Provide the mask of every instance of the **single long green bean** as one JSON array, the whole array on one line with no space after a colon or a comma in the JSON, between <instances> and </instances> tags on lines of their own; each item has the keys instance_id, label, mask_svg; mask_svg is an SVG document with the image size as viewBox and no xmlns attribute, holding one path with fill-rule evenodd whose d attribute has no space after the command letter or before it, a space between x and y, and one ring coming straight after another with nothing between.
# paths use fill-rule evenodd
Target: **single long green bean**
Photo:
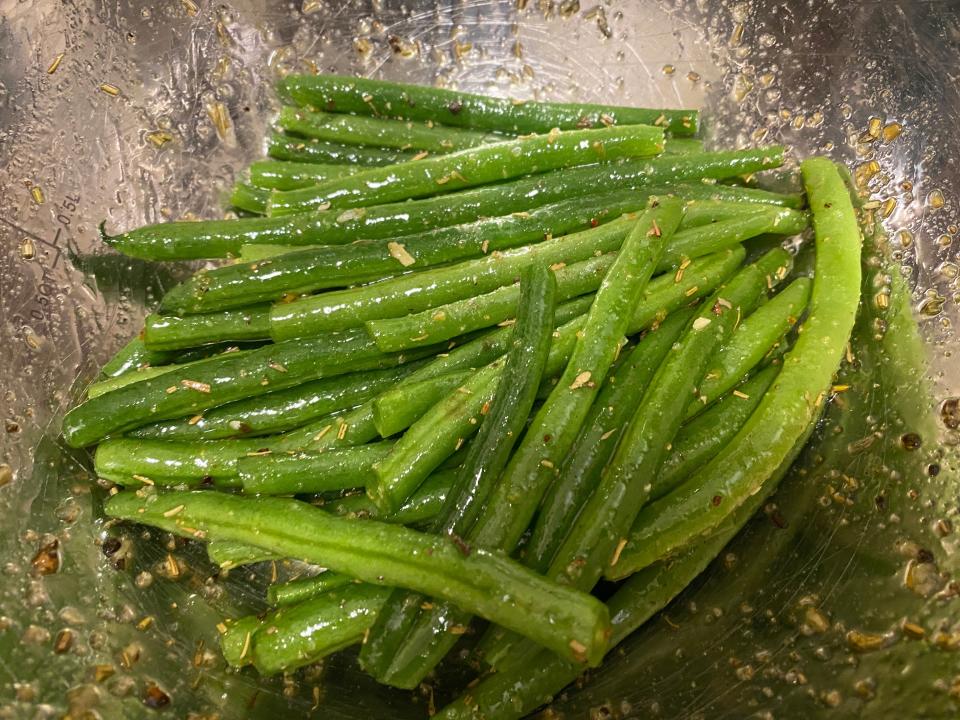
<instances>
[{"instance_id":1,"label":"single long green bean","mask_svg":"<svg viewBox=\"0 0 960 720\"><path fill-rule=\"evenodd\" d=\"M127 433L129 437L177 440L216 440L237 437L250 437L285 432L335 412L352 408L395 386L424 365L422 361L385 369L351 373L306 383L264 395L237 401L205 411L202 417L196 420L182 418L159 422L143 426Z\"/></svg>"},{"instance_id":2,"label":"single long green bean","mask_svg":"<svg viewBox=\"0 0 960 720\"><path fill-rule=\"evenodd\" d=\"M275 301L288 294L297 294L338 287L467 259L542 241L546 238L589 228L620 217L624 213L643 209L649 196L635 189L588 196L545 205L526 212L441 228L415 235L400 236L389 241L358 241L347 246L333 245L294 250L270 258L238 263L200 272L168 292L161 303L162 311L169 313L198 313L244 306L261 301Z\"/></svg>"},{"instance_id":3,"label":"single long green bean","mask_svg":"<svg viewBox=\"0 0 960 720\"><path fill-rule=\"evenodd\" d=\"M505 139L489 133L442 126L431 123L402 121L357 115L348 115L311 111L296 107L286 106L281 109L277 123L286 133L349 145L359 145L439 153L447 153Z\"/></svg>"},{"instance_id":4,"label":"single long green bean","mask_svg":"<svg viewBox=\"0 0 960 720\"><path fill-rule=\"evenodd\" d=\"M375 167L410 161L416 153L379 148L371 148L290 136L280 132L275 132L268 135L267 150L269 156L277 160L324 164L347 164L353 166L362 166Z\"/></svg>"},{"instance_id":5,"label":"single long green bean","mask_svg":"<svg viewBox=\"0 0 960 720\"><path fill-rule=\"evenodd\" d=\"M662 126L677 136L696 135L698 115L696 110L666 110L594 104L517 101L424 86L395 83L373 79L331 75L290 75L281 82L280 92L300 104L330 111L438 122L450 125L521 134L537 132L545 133L555 128L565 129L603 126L609 124L653 124Z\"/></svg>"},{"instance_id":6,"label":"single long green bean","mask_svg":"<svg viewBox=\"0 0 960 720\"><path fill-rule=\"evenodd\" d=\"M266 189L289 190L318 184L327 180L357 173L362 170L362 166L309 163L277 160L260 160L249 165L249 180L252 185Z\"/></svg>"},{"instance_id":7,"label":"single long green bean","mask_svg":"<svg viewBox=\"0 0 960 720\"><path fill-rule=\"evenodd\" d=\"M372 467L388 454L394 443L383 442L360 446L330 450L317 454L308 453L253 455L239 458L236 466L237 472L243 491L248 494L276 495L315 493L367 486L374 478Z\"/></svg>"},{"instance_id":8,"label":"single long green bean","mask_svg":"<svg viewBox=\"0 0 960 720\"><path fill-rule=\"evenodd\" d=\"M150 315L145 319L144 343L150 350L178 350L227 340L236 342L269 339L270 333L270 320L268 307L253 307L215 312L207 314L178 317L174 315Z\"/></svg>"},{"instance_id":9,"label":"single long green bean","mask_svg":"<svg viewBox=\"0 0 960 720\"><path fill-rule=\"evenodd\" d=\"M293 605L355 582L352 577L329 571L323 571L316 575L300 578L283 583L271 585L267 590L267 602L272 605L280 607Z\"/></svg>"},{"instance_id":10,"label":"single long green bean","mask_svg":"<svg viewBox=\"0 0 960 720\"><path fill-rule=\"evenodd\" d=\"M737 435L706 467L664 498L648 506L637 519L626 547L616 563L607 568L607 577L620 578L668 554L717 525L754 495L763 492L771 467L778 465L820 410L833 375L843 356L860 299L860 232L845 184L831 161L817 157L802 163L801 170L812 209L816 243L815 274L808 315L793 347L784 358L783 367L771 391Z\"/></svg>"},{"instance_id":11,"label":"single long green bean","mask_svg":"<svg viewBox=\"0 0 960 720\"><path fill-rule=\"evenodd\" d=\"M354 208L447 193L466 188L505 180L523 175L591 163L655 155L663 151L663 131L652 126L634 125L590 130L572 130L509 140L399 164L388 168L374 168L349 177L329 181L317 187L286 191L274 191L268 206L268 214L275 216L326 208Z\"/></svg>"},{"instance_id":12,"label":"single long green bean","mask_svg":"<svg viewBox=\"0 0 960 720\"><path fill-rule=\"evenodd\" d=\"M452 602L491 621L525 633L531 639L575 661L596 664L606 649L610 630L607 609L593 597L551 584L504 556L478 549L466 556L448 540L372 520L362 522L336 517L302 502L275 498L256 498L196 491L161 493L145 496L130 492L121 492L108 499L105 509L110 516L147 524L184 536L247 542L285 556L322 564L334 571L353 576L369 584L406 587Z\"/></svg>"},{"instance_id":13,"label":"single long green bean","mask_svg":"<svg viewBox=\"0 0 960 720\"><path fill-rule=\"evenodd\" d=\"M774 147L759 149L687 155L675 155L562 169L447 195L338 212L319 212L273 218L166 223L144 227L110 237L100 228L103 240L128 256L160 260L224 257L238 254L242 245L255 243L301 245L347 244L359 239L384 239L525 211L544 204L568 200L596 187L606 192L690 181L681 193L685 198L752 201L753 190L700 183L701 178L717 179L778 167L784 163L784 148ZM775 197L763 196L762 202L780 204Z\"/></svg>"},{"instance_id":14,"label":"single long green bean","mask_svg":"<svg viewBox=\"0 0 960 720\"><path fill-rule=\"evenodd\" d=\"M172 370L158 377L126 386L87 401L70 411L64 419L62 426L64 437L71 446L82 447L96 442L109 435L132 429L151 422L199 413L206 409L244 398L263 394L312 380L342 374L354 370L365 370L393 366L416 357L380 354L374 343L360 330L309 340L299 340L265 346L238 357L236 353L228 353L204 363Z\"/></svg>"},{"instance_id":15,"label":"single long green bean","mask_svg":"<svg viewBox=\"0 0 960 720\"><path fill-rule=\"evenodd\" d=\"M257 453L265 448L262 440L239 440L215 443L191 443L120 438L102 441L97 447L94 458L94 469L100 476L124 485L151 482L155 484L169 484L174 480L186 482L208 478L231 485L236 484L237 460L248 453Z\"/></svg>"},{"instance_id":16,"label":"single long green bean","mask_svg":"<svg viewBox=\"0 0 960 720\"><path fill-rule=\"evenodd\" d=\"M755 367L782 337L796 324L806 307L810 297L811 281L807 278L797 278L768 302L764 304L744 319L723 349L709 366L706 373L697 390L697 398L691 402L686 414L687 420L700 412L704 407L733 388L751 368Z\"/></svg>"},{"instance_id":17,"label":"single long green bean","mask_svg":"<svg viewBox=\"0 0 960 720\"><path fill-rule=\"evenodd\" d=\"M403 431L431 408L458 388L462 388L474 373L471 371L451 373L402 384L386 390L375 398L373 402L374 422L381 437L390 437Z\"/></svg>"}]
</instances>

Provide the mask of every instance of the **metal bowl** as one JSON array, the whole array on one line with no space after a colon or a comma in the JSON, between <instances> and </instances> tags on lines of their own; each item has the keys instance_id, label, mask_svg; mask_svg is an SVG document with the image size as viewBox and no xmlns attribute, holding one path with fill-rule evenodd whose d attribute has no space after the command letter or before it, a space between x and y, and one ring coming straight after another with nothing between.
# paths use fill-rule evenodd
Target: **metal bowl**
<instances>
[{"instance_id":1,"label":"metal bowl","mask_svg":"<svg viewBox=\"0 0 960 720\"><path fill-rule=\"evenodd\" d=\"M98 518L104 491L93 482L86 453L67 450L58 438L59 419L108 357L138 329L147 307L190 268L133 261L110 253L96 237L100 220L117 229L174 218L222 216L222 195L236 173L257 156L275 104L271 83L293 69L356 73L509 95L704 108L707 140L719 146L782 142L800 156L823 152L848 164L872 191L890 238L883 257L873 257L854 351L851 389L837 394L818 435L776 496L699 581L626 643L584 684L567 690L552 707L563 717L672 718L957 717L960 682L956 549L958 384L953 323L957 322L956 198L960 10L955 2L798 2L465 0L459 2L306 0L299 3L209 2L120 3L0 0L0 412L5 424L0 474L2 572L0 586L0 718L133 718L157 711L180 718L245 717L420 718L450 695L461 678L442 676L433 688L411 693L377 687L347 654L289 677L265 680L224 669L213 628L222 616L258 608L270 567L216 577L201 551L155 532L127 530L121 547L107 542ZM920 328L886 313L890 272L907 277Z\"/></svg>"}]
</instances>

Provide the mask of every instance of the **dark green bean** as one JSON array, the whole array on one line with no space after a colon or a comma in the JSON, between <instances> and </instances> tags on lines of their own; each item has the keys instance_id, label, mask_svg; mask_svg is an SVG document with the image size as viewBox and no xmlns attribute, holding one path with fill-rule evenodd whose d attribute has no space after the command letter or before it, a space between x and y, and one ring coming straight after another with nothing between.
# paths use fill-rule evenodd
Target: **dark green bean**
<instances>
[{"instance_id":1,"label":"dark green bean","mask_svg":"<svg viewBox=\"0 0 960 720\"><path fill-rule=\"evenodd\" d=\"M242 182L237 182L234 186L231 193L229 201L230 206L243 211L259 215L264 215L269 201L271 190L263 188Z\"/></svg>"},{"instance_id":2,"label":"dark green bean","mask_svg":"<svg viewBox=\"0 0 960 720\"><path fill-rule=\"evenodd\" d=\"M148 315L145 321L144 342L150 350L178 350L227 340L237 342L266 339L270 338L269 307L253 307L180 317L173 315Z\"/></svg>"},{"instance_id":3,"label":"dark green bean","mask_svg":"<svg viewBox=\"0 0 960 720\"><path fill-rule=\"evenodd\" d=\"M339 449L331 449L318 454L305 453L253 455L239 458L236 467L243 491L248 494L285 495L315 493L368 486L374 477L372 469L373 465L385 457L392 447L392 442L377 443Z\"/></svg>"},{"instance_id":4,"label":"dark green bean","mask_svg":"<svg viewBox=\"0 0 960 720\"><path fill-rule=\"evenodd\" d=\"M283 583L271 585L267 590L267 600L269 604L280 607L294 605L306 600L322 595L332 590L354 583L354 579L348 576L328 571L323 571L316 575L300 578Z\"/></svg>"},{"instance_id":5,"label":"dark green bean","mask_svg":"<svg viewBox=\"0 0 960 720\"><path fill-rule=\"evenodd\" d=\"M147 350L140 335L133 338L106 363L101 370L101 376L108 378L117 377L137 369L147 367L165 365L173 361L174 353Z\"/></svg>"},{"instance_id":6,"label":"dark green bean","mask_svg":"<svg viewBox=\"0 0 960 720\"><path fill-rule=\"evenodd\" d=\"M214 541L207 544L207 551L210 561L225 571L240 566L279 559L274 553L260 548L242 543L227 541Z\"/></svg>"},{"instance_id":7,"label":"dark green bean","mask_svg":"<svg viewBox=\"0 0 960 720\"><path fill-rule=\"evenodd\" d=\"M354 166L366 166L370 167L383 166L410 161L416 154L412 152L405 152L381 148L371 148L289 136L280 132L274 132L268 136L267 152L270 157L276 160L323 164L346 164Z\"/></svg>"},{"instance_id":8,"label":"dark green bean","mask_svg":"<svg viewBox=\"0 0 960 720\"><path fill-rule=\"evenodd\" d=\"M333 513L339 515L412 525L433 519L439 514L457 474L457 469L436 471L425 480L414 494L396 512L384 514L365 493L352 494L324 503L323 508Z\"/></svg>"}]
</instances>

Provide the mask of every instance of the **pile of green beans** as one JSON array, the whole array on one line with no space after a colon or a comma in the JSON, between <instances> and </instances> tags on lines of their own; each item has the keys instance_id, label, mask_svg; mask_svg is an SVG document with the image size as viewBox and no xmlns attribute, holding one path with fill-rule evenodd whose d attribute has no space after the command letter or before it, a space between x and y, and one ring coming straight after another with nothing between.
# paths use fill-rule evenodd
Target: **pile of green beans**
<instances>
[{"instance_id":1,"label":"pile of green beans","mask_svg":"<svg viewBox=\"0 0 960 720\"><path fill-rule=\"evenodd\" d=\"M253 217L155 225L103 238L120 253L149 260L240 259L200 270L166 293L140 333L109 360L62 423L63 439L76 449L95 445L93 470L116 487L105 502L106 515L206 543L209 560L223 569L267 561L300 560L300 575L274 577L265 614L224 619L220 646L228 663L268 675L291 672L358 643L360 666L380 682L404 689L420 686L479 617L488 625L472 657L486 669L438 718L518 719L544 703L674 598L713 560L771 493L811 434L846 348L860 295L860 237L855 211L837 166L822 157L802 162L795 193L725 182L782 166L783 147L708 152L697 138L697 111L515 101L369 79L292 75L279 83L283 105L266 145L269 158L253 161L233 190L231 206ZM797 235L813 248L813 271L797 271L791 254L770 239Z\"/></svg>"}]
</instances>

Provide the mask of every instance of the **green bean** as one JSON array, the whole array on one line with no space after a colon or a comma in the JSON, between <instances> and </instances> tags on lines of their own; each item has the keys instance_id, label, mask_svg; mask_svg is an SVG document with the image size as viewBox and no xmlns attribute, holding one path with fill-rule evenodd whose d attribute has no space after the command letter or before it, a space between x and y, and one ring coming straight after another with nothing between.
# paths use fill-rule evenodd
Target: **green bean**
<instances>
[{"instance_id":1,"label":"green bean","mask_svg":"<svg viewBox=\"0 0 960 720\"><path fill-rule=\"evenodd\" d=\"M591 104L537 102L502 99L431 87L402 84L370 79L331 75L291 75L284 78L279 91L299 104L330 111L438 122L450 125L517 134L549 132L553 128L567 129L587 127L599 127L610 123L627 124L653 124L662 126L677 136L696 135L698 116L696 110L666 110Z\"/></svg>"},{"instance_id":2,"label":"green bean","mask_svg":"<svg viewBox=\"0 0 960 720\"><path fill-rule=\"evenodd\" d=\"M272 258L229 265L198 273L166 294L161 304L162 311L170 313L196 313L245 306L256 302L277 300L286 295L344 286L437 265L479 257L495 252L543 241L547 237L589 228L620 217L623 213L642 210L648 197L634 189L606 194L576 198L535 208L528 212L442 228L415 235L402 236L389 241L359 241L347 246L331 245L294 250Z\"/></svg>"},{"instance_id":3,"label":"green bean","mask_svg":"<svg viewBox=\"0 0 960 720\"><path fill-rule=\"evenodd\" d=\"M86 392L88 398L95 398L118 388L158 376L168 372L176 366L166 365L154 366L145 366L126 373L108 378L91 384L87 387Z\"/></svg>"},{"instance_id":4,"label":"green bean","mask_svg":"<svg viewBox=\"0 0 960 720\"><path fill-rule=\"evenodd\" d=\"M195 422L182 418L145 425L128 433L129 437L177 440L214 440L235 437L249 437L284 432L333 413L351 408L387 390L423 366L423 362L321 379L264 395L237 401L208 410Z\"/></svg>"},{"instance_id":5,"label":"green bean","mask_svg":"<svg viewBox=\"0 0 960 720\"><path fill-rule=\"evenodd\" d=\"M381 437L389 437L401 432L440 401L458 388L462 387L472 375L472 372L456 372L401 384L386 390L375 398L373 402L374 422Z\"/></svg>"},{"instance_id":6,"label":"green bean","mask_svg":"<svg viewBox=\"0 0 960 720\"><path fill-rule=\"evenodd\" d=\"M348 412L321 418L295 430L276 437L276 441L271 444L271 449L277 451L297 451L316 452L335 447L349 447L366 444L376 439L378 435L374 422L372 401L368 400Z\"/></svg>"},{"instance_id":7,"label":"green bean","mask_svg":"<svg viewBox=\"0 0 960 720\"><path fill-rule=\"evenodd\" d=\"M762 305L743 320L728 342L710 365L697 390L697 398L691 401L686 413L687 420L700 412L704 407L736 386L750 369L756 366L797 322L806 307L810 295L811 281L806 278L797 278L768 302Z\"/></svg>"},{"instance_id":8,"label":"green bean","mask_svg":"<svg viewBox=\"0 0 960 720\"><path fill-rule=\"evenodd\" d=\"M220 567L221 570L228 570L232 568L255 563L279 559L274 553L248 544L226 541L213 541L207 544L207 551L210 561Z\"/></svg>"},{"instance_id":9,"label":"green bean","mask_svg":"<svg viewBox=\"0 0 960 720\"><path fill-rule=\"evenodd\" d=\"M654 373L690 318L690 311L671 313L656 332L651 333L638 344L611 374L598 395L555 480L551 484L541 504L530 538L523 551L522 562L541 573L547 572L551 560L564 539L577 514L599 481L601 473L612 455L629 420L638 405Z\"/></svg>"},{"instance_id":10,"label":"green bean","mask_svg":"<svg viewBox=\"0 0 960 720\"><path fill-rule=\"evenodd\" d=\"M637 304L670 236L681 222L682 206L676 199L662 199L659 205L648 210L635 225L618 255L616 263L607 275L575 340L570 359L555 389L534 417L519 446L491 493L485 507L466 537L472 545L511 552L537 510L542 496L574 441L605 377L619 350L630 321L630 312ZM464 609L442 603L421 616L409 633L401 656L396 659L385 676L404 686L414 686L450 648L457 638L447 631L452 625L467 626L471 617Z\"/></svg>"},{"instance_id":11,"label":"green bean","mask_svg":"<svg viewBox=\"0 0 960 720\"><path fill-rule=\"evenodd\" d=\"M173 315L150 315L145 319L144 342L148 348L154 350L177 350L226 340L237 342L266 339L270 337L269 318L269 308L255 306L254 307L181 317Z\"/></svg>"},{"instance_id":12,"label":"green bean","mask_svg":"<svg viewBox=\"0 0 960 720\"><path fill-rule=\"evenodd\" d=\"M242 664L252 664L264 677L292 670L315 662L332 653L357 643L376 617L379 607L389 593L389 589L366 584L350 584L296 604L283 607L266 615L254 625L243 619L228 629L220 641L232 647L241 646L240 655L224 653L229 662L235 660Z\"/></svg>"},{"instance_id":13,"label":"green bean","mask_svg":"<svg viewBox=\"0 0 960 720\"><path fill-rule=\"evenodd\" d=\"M391 441L332 450L317 454L308 453L253 455L239 458L236 467L243 491L248 494L277 495L315 493L368 486L373 479L372 465L385 457L392 447Z\"/></svg>"},{"instance_id":14,"label":"green bean","mask_svg":"<svg viewBox=\"0 0 960 720\"><path fill-rule=\"evenodd\" d=\"M189 482L209 477L222 484L235 485L238 459L246 454L260 451L264 447L262 441L253 440L233 441L226 443L187 443L157 440L116 438L103 441L97 447L94 458L94 470L102 477L123 485L151 482L155 484L170 484L174 481Z\"/></svg>"},{"instance_id":15,"label":"green bean","mask_svg":"<svg viewBox=\"0 0 960 720\"><path fill-rule=\"evenodd\" d=\"M134 370L146 367L165 365L173 361L174 357L172 353L147 350L142 339L139 335L133 338L106 363L101 370L101 376L107 378L118 377Z\"/></svg>"},{"instance_id":16,"label":"green bean","mask_svg":"<svg viewBox=\"0 0 960 720\"><path fill-rule=\"evenodd\" d=\"M399 151L382 148L371 148L289 136L279 132L274 132L268 136L267 152L270 157L276 160L323 164L343 164L374 167L410 161L416 153Z\"/></svg>"},{"instance_id":17,"label":"green bean","mask_svg":"<svg viewBox=\"0 0 960 720\"><path fill-rule=\"evenodd\" d=\"M812 212L816 243L815 279L806 319L792 349L784 357L782 369L773 388L734 439L710 463L667 496L647 507L637 518L628 543L618 561L607 569L607 576L620 578L666 555L713 528L754 495L763 491L772 466L778 465L820 409L833 376L842 358L860 299L860 233L847 189L831 161L814 157L800 165Z\"/></svg>"},{"instance_id":18,"label":"green bean","mask_svg":"<svg viewBox=\"0 0 960 720\"><path fill-rule=\"evenodd\" d=\"M685 185L683 190L678 189L677 194L688 199L730 203L739 203L746 210L751 204L770 205L795 209L803 209L806 205L806 196L801 193L783 193L773 192L757 188L750 188L717 184L703 184L696 186L696 194ZM685 225L690 227L690 219L685 218Z\"/></svg>"},{"instance_id":19,"label":"green bean","mask_svg":"<svg viewBox=\"0 0 960 720\"><path fill-rule=\"evenodd\" d=\"M271 190L259 187L243 182L239 182L234 184L229 200L229 205L243 211L259 215L264 215L269 201Z\"/></svg>"},{"instance_id":20,"label":"green bean","mask_svg":"<svg viewBox=\"0 0 960 720\"><path fill-rule=\"evenodd\" d=\"M485 501L523 431L543 375L549 351L554 323L556 283L551 269L535 266L525 271L522 278L518 320L514 328L514 338L488 409L440 515L432 523L431 531L459 537L467 533L475 522ZM390 596L366 639L360 655L361 666L381 682L406 687L418 684L418 678L411 685L405 677L392 671L395 661L402 660L404 639L427 597L395 589ZM384 495L384 489L379 487L376 495Z\"/></svg>"},{"instance_id":21,"label":"green bean","mask_svg":"<svg viewBox=\"0 0 960 720\"><path fill-rule=\"evenodd\" d=\"M263 160L252 163L249 167L250 184L267 189L287 190L319 184L327 180L357 173L362 170L362 166L335 164L326 165L322 164L275 160Z\"/></svg>"},{"instance_id":22,"label":"green bean","mask_svg":"<svg viewBox=\"0 0 960 720\"><path fill-rule=\"evenodd\" d=\"M234 620L226 620L220 640L222 654L229 665L238 668L252 664L252 657L249 651L249 646L252 635L260 628L260 618L251 615Z\"/></svg>"},{"instance_id":23,"label":"green bean","mask_svg":"<svg viewBox=\"0 0 960 720\"><path fill-rule=\"evenodd\" d=\"M704 152L704 142L700 139L689 137L671 137L666 139L664 151L665 154L692 154Z\"/></svg>"},{"instance_id":24,"label":"green bean","mask_svg":"<svg viewBox=\"0 0 960 720\"><path fill-rule=\"evenodd\" d=\"M460 189L502 181L523 175L590 163L656 155L663 150L663 132L659 128L635 125L589 130L572 130L509 140L395 165L389 168L373 168L349 177L329 181L319 186L288 191L274 191L268 206L268 214L276 216L327 208L354 208L452 192Z\"/></svg>"},{"instance_id":25,"label":"green bean","mask_svg":"<svg viewBox=\"0 0 960 720\"><path fill-rule=\"evenodd\" d=\"M404 387L389 391L375 401L377 420L380 426L393 434L409 426L421 416L424 408L435 405L453 380L438 380L439 373L459 369L469 364L475 367L498 358L507 350L503 339L509 336L510 328L501 328L475 343L469 343L451 352L450 357L436 360L412 375ZM663 275L651 280L629 320L628 334L635 334L664 318L671 312L709 293L738 267L744 257L743 248L713 254L692 262L677 281L677 275ZM564 304L558 308L558 321L565 323L558 328L545 375L550 378L562 372L578 333L583 329L585 318L580 314L566 320L568 310L588 311L594 297L588 296ZM469 423L469 414L458 421ZM428 368L435 368L437 372L427 373ZM473 392L468 381L466 388Z\"/></svg>"},{"instance_id":26,"label":"green bean","mask_svg":"<svg viewBox=\"0 0 960 720\"><path fill-rule=\"evenodd\" d=\"M104 509L109 516L147 524L188 537L244 541L284 556L317 563L371 584L404 587L450 601L471 612L518 631L561 654L579 662L594 664L603 656L609 635L609 620L605 606L591 596L552 584L502 555L478 549L466 556L448 539L427 535L394 524L338 518L302 502L277 498L252 498L229 494L197 491L160 493L144 497L132 492L121 492L109 498Z\"/></svg>"},{"instance_id":27,"label":"green bean","mask_svg":"<svg viewBox=\"0 0 960 720\"><path fill-rule=\"evenodd\" d=\"M244 244L275 243L295 245L347 244L359 239L386 239L518 212L527 212L538 206L583 195L586 189L601 188L606 192L688 181L682 193L686 199L723 199L751 201L752 190L701 184L701 178L715 179L782 166L785 156L780 146L761 149L661 157L562 169L447 195L339 212L320 212L273 218L167 223L148 226L110 237L101 229L102 240L129 256L147 259L166 260L235 256ZM776 197L763 197L762 201L777 205Z\"/></svg>"},{"instance_id":28,"label":"green bean","mask_svg":"<svg viewBox=\"0 0 960 720\"><path fill-rule=\"evenodd\" d=\"M286 106L281 109L278 120L278 126L288 133L348 145L360 145L401 150L415 150L436 153L447 153L505 139L489 133L442 126L431 123L418 123L361 116L315 112L296 107Z\"/></svg>"},{"instance_id":29,"label":"green bean","mask_svg":"<svg viewBox=\"0 0 960 720\"><path fill-rule=\"evenodd\" d=\"M725 395L711 407L687 423L678 431L669 453L657 473L652 477L651 500L657 500L670 492L694 472L712 459L735 435L758 406L762 398L774 381L779 371L779 366L770 366L759 371L741 385L732 393Z\"/></svg>"},{"instance_id":30,"label":"green bean","mask_svg":"<svg viewBox=\"0 0 960 720\"><path fill-rule=\"evenodd\" d=\"M306 600L322 595L332 590L354 583L354 579L348 576L329 571L323 571L316 575L300 578L283 583L271 585L267 590L267 600L269 604L280 607L294 605Z\"/></svg>"},{"instance_id":31,"label":"green bean","mask_svg":"<svg viewBox=\"0 0 960 720\"><path fill-rule=\"evenodd\" d=\"M759 494L750 499L700 542L682 549L673 557L640 571L625 581L607 603L611 614L612 635L611 647L621 642L663 608L706 569L766 500L767 494ZM517 720L552 699L563 687L575 680L582 670L549 651L533 648L526 642L523 648L507 658L497 672L488 675L434 717L443 720L476 720L495 717L499 720ZM812 422L793 450L771 477L774 486L786 472L801 449L813 427Z\"/></svg>"},{"instance_id":32,"label":"green bean","mask_svg":"<svg viewBox=\"0 0 960 720\"><path fill-rule=\"evenodd\" d=\"M236 353L229 353L195 366L175 369L158 377L123 387L87 401L67 413L62 428L65 439L73 447L84 447L112 434L130 430L150 422L200 413L207 408L285 388L311 380L343 374L350 371L394 366L412 358L398 355L388 356L378 352L374 343L360 330L309 340L297 340L265 346L238 357Z\"/></svg>"},{"instance_id":33,"label":"green bean","mask_svg":"<svg viewBox=\"0 0 960 720\"><path fill-rule=\"evenodd\" d=\"M431 520L439 514L457 475L457 469L436 471L424 481L418 489L395 513L383 513L365 493L352 494L324 503L323 508L335 514L411 525Z\"/></svg>"}]
</instances>

